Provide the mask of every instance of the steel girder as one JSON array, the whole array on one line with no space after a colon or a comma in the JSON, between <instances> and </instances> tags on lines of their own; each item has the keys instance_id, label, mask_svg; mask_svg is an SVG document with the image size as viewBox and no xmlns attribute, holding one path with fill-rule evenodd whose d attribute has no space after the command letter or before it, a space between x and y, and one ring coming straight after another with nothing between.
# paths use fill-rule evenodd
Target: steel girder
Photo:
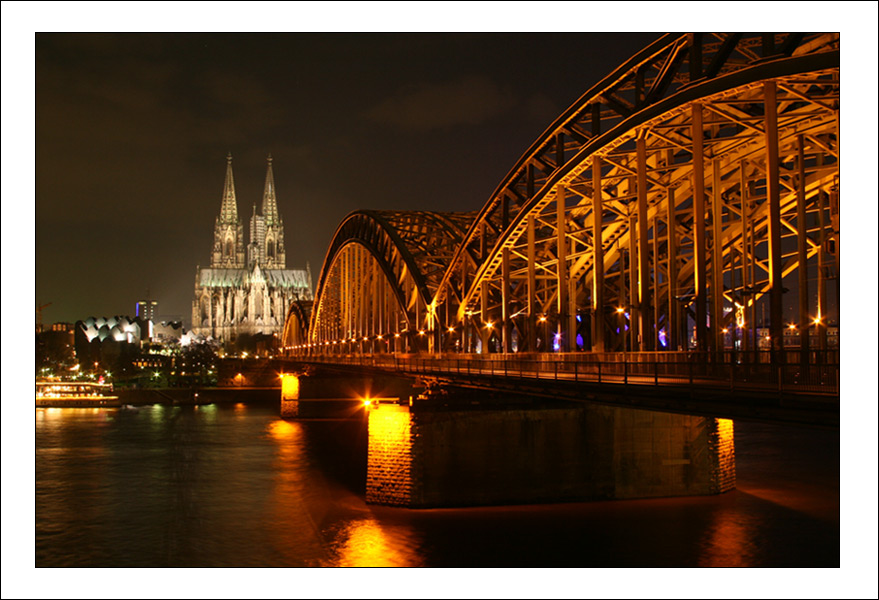
<instances>
[{"instance_id":1,"label":"steel girder","mask_svg":"<svg viewBox=\"0 0 879 600\"><path fill-rule=\"evenodd\" d=\"M287 347L294 347L306 343L310 312L313 302L293 301L289 306L282 335L282 346Z\"/></svg>"},{"instance_id":2,"label":"steel girder","mask_svg":"<svg viewBox=\"0 0 879 600\"><path fill-rule=\"evenodd\" d=\"M820 190L830 198L838 175L838 34L782 34L750 36L743 34L690 34L664 37L634 57L591 90L559 118L523 156L479 214L440 285L437 302L463 297L455 310L458 324L472 323L484 344L486 327L501 331L502 350L511 351L514 330L520 350L549 349L548 331L555 331L562 350L573 350L579 334L596 350L618 348L653 349L664 322L688 305L657 312L649 297L670 286L678 300L696 298L702 323L708 323L708 275L730 279L722 264L730 261L737 241L730 229L737 208L728 205L742 182L731 175L743 168L749 196L749 268L764 269L769 215L756 193L767 188L765 104L761 94L767 82L776 82L776 112L781 120L767 128L776 138L781 164L788 165L774 178L790 192L790 145L804 135L808 218L814 221ZM673 214L673 285L655 262L668 251L667 214ZM630 333L628 341L608 338L608 320L621 307ZM768 290L768 282L758 279L758 272L737 296L740 305L744 290L750 307ZM677 329L687 321L679 316L663 334L667 346L687 348L685 335ZM708 231L692 205L698 196L721 216ZM730 301L737 291L730 281L725 292L714 294L712 314L723 315L723 297ZM699 326L699 348L719 347L720 326L709 341L708 331ZM816 238L831 234L804 223L813 257ZM593 189L602 189L598 228L593 213ZM693 127L692 112L704 98L703 123ZM780 278L797 266L788 262L775 277L780 294ZM701 131L701 150L694 154L696 126ZM799 228L789 216L783 227L792 232ZM701 174L699 195L693 188L697 169ZM603 268L591 268L597 250ZM704 182L716 169L719 181ZM786 194L783 207L796 207ZM597 228L603 244L593 245ZM698 287L688 280L698 275Z\"/></svg>"},{"instance_id":3,"label":"steel girder","mask_svg":"<svg viewBox=\"0 0 879 600\"><path fill-rule=\"evenodd\" d=\"M813 259L828 263L825 240L839 233L831 228L827 210L838 205L838 110L824 105L838 102L838 71L832 69L747 85L706 97L655 117L617 139L617 144L599 150L536 197L511 222L474 276L459 308L459 320L478 312L483 321L499 323L504 312L521 317L508 325L516 330L520 349L548 337L536 324L545 315L562 348L572 350L579 334L585 348L651 350L663 347L687 347L686 310L691 309L699 349L723 349L725 333L739 310L746 311L775 289L782 292L782 279ZM774 91L777 122L766 127L767 88ZM818 310L807 306L795 321L805 329ZM767 153L767 137L775 137L775 160ZM773 320L780 328L769 337L781 339L781 311ZM733 324L754 326L754 313ZM772 256L773 227L777 228L777 257ZM809 88L818 103L800 100ZM630 334L612 336L620 326ZM775 207L771 181L777 181ZM601 190L600 205L595 190Z\"/></svg>"},{"instance_id":4,"label":"steel girder","mask_svg":"<svg viewBox=\"0 0 879 600\"><path fill-rule=\"evenodd\" d=\"M839 34L670 34L644 49L583 95L522 156L480 212L451 217L426 213L354 213L341 225L330 248L318 288L311 340L328 338L317 331L323 314L342 314L343 308L323 309L325 283L347 244L359 244L376 260L407 324L434 331L432 350L448 348L453 335L465 350L548 350L553 336L557 349L640 350L690 348L689 323L694 323L697 349L723 349L725 331L735 321L743 349L756 349L757 304L769 297L772 344L781 344L783 278L796 271L803 291L817 278L817 307L809 304L810 293L801 293L797 322L805 333L811 318L825 314L827 279L838 274L839 110ZM337 287L329 295L341 302L347 288ZM436 226L436 219L455 222L446 231ZM826 330L818 328L821 347L826 347Z\"/></svg>"},{"instance_id":5,"label":"steel girder","mask_svg":"<svg viewBox=\"0 0 879 600\"><path fill-rule=\"evenodd\" d=\"M398 333L411 329L416 331L428 327L435 318L426 310L432 303L435 290L475 213L394 212L390 211L358 211L348 216L338 228L328 251L318 284L309 337L310 344L359 343L365 337Z\"/></svg>"}]
</instances>

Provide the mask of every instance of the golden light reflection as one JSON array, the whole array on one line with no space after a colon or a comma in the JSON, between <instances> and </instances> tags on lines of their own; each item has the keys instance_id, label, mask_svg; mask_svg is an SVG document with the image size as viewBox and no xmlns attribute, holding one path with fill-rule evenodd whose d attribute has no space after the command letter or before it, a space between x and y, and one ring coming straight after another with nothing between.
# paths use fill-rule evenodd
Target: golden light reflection
<instances>
[{"instance_id":1,"label":"golden light reflection","mask_svg":"<svg viewBox=\"0 0 879 600\"><path fill-rule=\"evenodd\" d=\"M106 419L109 414L108 409L93 407L41 407L36 409L35 414L37 420L45 423L60 421L66 417L72 415L82 415L86 414L97 415L103 415Z\"/></svg>"},{"instance_id":2,"label":"golden light reflection","mask_svg":"<svg viewBox=\"0 0 879 600\"><path fill-rule=\"evenodd\" d=\"M322 504L313 505L307 501L312 492L307 484L311 477L308 473L308 463L305 451L305 433L301 424L297 422L278 419L268 424L266 430L269 437L275 444L275 465L273 469L277 474L270 498L266 499L270 506L269 515L266 526L271 535L269 543L279 555L281 564L313 566L327 555L317 523L322 519L320 510L325 510ZM315 557L314 563L307 561L303 564L303 557Z\"/></svg>"},{"instance_id":3,"label":"golden light reflection","mask_svg":"<svg viewBox=\"0 0 879 600\"><path fill-rule=\"evenodd\" d=\"M300 425L297 423L287 421L279 419L270 423L268 427L269 434L277 441L287 441L298 438L300 431Z\"/></svg>"},{"instance_id":4,"label":"golden light reflection","mask_svg":"<svg viewBox=\"0 0 879 600\"><path fill-rule=\"evenodd\" d=\"M323 566L360 567L389 567L420 566L421 560L417 553L418 543L411 531L403 527L383 527L375 519L366 519L346 524L339 534L338 541L333 548L335 558Z\"/></svg>"},{"instance_id":5,"label":"golden light reflection","mask_svg":"<svg viewBox=\"0 0 879 600\"><path fill-rule=\"evenodd\" d=\"M748 522L748 518L739 511L721 509L714 515L715 519L706 536L703 546L703 550L699 556L699 567L749 567L755 565L757 548L755 541L753 527Z\"/></svg>"}]
</instances>

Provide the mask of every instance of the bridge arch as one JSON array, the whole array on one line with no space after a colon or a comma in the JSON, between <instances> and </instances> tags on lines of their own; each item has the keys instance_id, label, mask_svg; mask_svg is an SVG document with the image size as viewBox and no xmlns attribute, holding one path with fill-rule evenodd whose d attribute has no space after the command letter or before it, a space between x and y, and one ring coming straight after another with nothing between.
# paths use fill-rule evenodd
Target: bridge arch
<instances>
[{"instance_id":1,"label":"bridge arch","mask_svg":"<svg viewBox=\"0 0 879 600\"><path fill-rule=\"evenodd\" d=\"M839 40L836 34L799 35L688 34L666 36L642 51L593 88L561 116L521 158L483 208L440 285L436 302L460 301L453 312L465 339L485 341L488 332L503 328L503 350L621 350L688 349L690 323L695 323L698 349L722 349L743 322L754 326L757 302L770 295L772 339L781 342L783 278L797 270L803 290L810 260L825 270L839 256L821 256L826 238L838 239L838 190ZM801 303L795 322L804 333L821 309ZM791 233L797 238L796 259L791 259Z\"/></svg>"},{"instance_id":2,"label":"bridge arch","mask_svg":"<svg viewBox=\"0 0 879 600\"><path fill-rule=\"evenodd\" d=\"M360 304L371 296L364 288L351 297L342 281L365 282L363 266L374 260L407 331L425 331L430 343L405 349L487 351L619 351L758 349L768 339L773 350L782 349L785 287L801 290L789 324L800 329L800 347L805 354L813 341L827 349L827 282L839 276L839 34L667 34L638 53L589 90L565 112L524 153L479 212L454 215L360 211L349 216L336 233L323 268L310 334L311 344L379 335L368 327L330 326L330 333L320 330L347 310L367 324ZM758 310L768 309L768 336L758 332ZM373 351L375 347L359 346L348 351Z\"/></svg>"},{"instance_id":3,"label":"bridge arch","mask_svg":"<svg viewBox=\"0 0 879 600\"><path fill-rule=\"evenodd\" d=\"M431 347L433 342L425 336L426 328L433 330L434 315L428 311L439 280L475 213L435 213L419 211L356 211L347 217L338 228L328 250L317 287L315 305L309 331L308 347L340 351L358 350L367 345L370 351L405 350Z\"/></svg>"},{"instance_id":4,"label":"bridge arch","mask_svg":"<svg viewBox=\"0 0 879 600\"><path fill-rule=\"evenodd\" d=\"M309 321L309 317L308 306L312 303L293 300L288 308L281 340L282 347L287 348L292 348L307 343L307 336Z\"/></svg>"}]
</instances>

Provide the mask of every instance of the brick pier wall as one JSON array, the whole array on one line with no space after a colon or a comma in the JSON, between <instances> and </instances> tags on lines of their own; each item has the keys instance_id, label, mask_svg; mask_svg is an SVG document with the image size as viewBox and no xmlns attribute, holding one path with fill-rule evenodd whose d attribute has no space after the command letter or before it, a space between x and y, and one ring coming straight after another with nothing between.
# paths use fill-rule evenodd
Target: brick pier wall
<instances>
[{"instance_id":1,"label":"brick pier wall","mask_svg":"<svg viewBox=\"0 0 879 600\"><path fill-rule=\"evenodd\" d=\"M413 507L461 506L713 494L733 489L735 482L734 449L731 421L630 409L599 406L503 410L457 410L431 411L384 405L370 410L366 500L372 503Z\"/></svg>"}]
</instances>

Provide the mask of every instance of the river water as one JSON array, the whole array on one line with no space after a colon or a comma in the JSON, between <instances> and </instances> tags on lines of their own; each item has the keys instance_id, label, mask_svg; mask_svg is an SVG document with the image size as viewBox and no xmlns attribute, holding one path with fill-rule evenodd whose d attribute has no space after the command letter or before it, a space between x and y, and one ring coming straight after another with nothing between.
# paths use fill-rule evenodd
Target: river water
<instances>
[{"instance_id":1,"label":"river water","mask_svg":"<svg viewBox=\"0 0 879 600\"><path fill-rule=\"evenodd\" d=\"M366 428L364 422L327 419L288 421L279 418L277 404L227 404L196 406L150 406L116 409L36 409L36 567L249 567L284 566L631 567L762 566L834 567L840 565L839 432L736 421L737 490L718 496L479 508L414 510L367 505L364 500L366 468Z\"/></svg>"}]
</instances>

